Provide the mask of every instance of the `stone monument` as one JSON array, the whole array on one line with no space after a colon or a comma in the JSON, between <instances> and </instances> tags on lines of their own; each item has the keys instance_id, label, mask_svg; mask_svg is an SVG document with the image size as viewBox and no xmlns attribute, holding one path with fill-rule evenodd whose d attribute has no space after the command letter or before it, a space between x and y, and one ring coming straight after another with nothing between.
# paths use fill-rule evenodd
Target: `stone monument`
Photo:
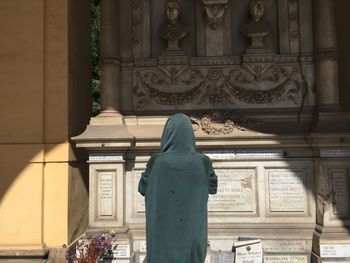
<instances>
[{"instance_id":1,"label":"stone monument","mask_svg":"<svg viewBox=\"0 0 350 263\"><path fill-rule=\"evenodd\" d=\"M92 119L85 132L73 139L79 147L85 148L89 153L90 179L90 206L89 231L100 229L114 229L124 246L120 256L126 262L142 262L146 252L145 231L145 204L137 192L137 183L152 153L159 151L161 132L168 115L177 112L186 112L191 118L195 132L197 148L210 157L219 181L217 194L209 199L209 231L210 255L207 262L234 262L232 247L240 236L253 237L261 240L262 256L265 263L349 262L348 248L350 244L349 174L350 166L350 117L337 111L338 101L336 39L332 9L332 0L287 0L217 1L218 7L226 9L213 27L203 15L203 5L214 8L215 1L180 1L102 0L102 41L108 44L102 46L102 114ZM164 56L168 49L177 49L179 41L186 55L173 54ZM182 10L181 19L187 30L176 24L179 4ZM116 24L115 17L120 17L123 25ZM164 39L173 43L164 48ZM164 16L168 29L164 31ZM163 12L166 5L168 13Z\"/></svg>"}]
</instances>

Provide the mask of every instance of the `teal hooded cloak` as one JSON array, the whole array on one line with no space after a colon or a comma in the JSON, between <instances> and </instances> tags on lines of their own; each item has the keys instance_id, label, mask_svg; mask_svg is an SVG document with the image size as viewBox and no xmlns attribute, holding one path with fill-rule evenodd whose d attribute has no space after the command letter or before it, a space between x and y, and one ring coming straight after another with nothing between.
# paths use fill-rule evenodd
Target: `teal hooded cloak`
<instances>
[{"instance_id":1,"label":"teal hooded cloak","mask_svg":"<svg viewBox=\"0 0 350 263\"><path fill-rule=\"evenodd\" d=\"M181 114L175 114L168 119L164 128L161 140L161 152L153 155L148 162L146 169L139 182L139 192L145 196L146 212L147 263L201 263L205 262L207 243L207 210L208 194L215 194L217 187L217 177L213 170L211 162L208 157L195 151L195 138L191 122L188 116Z\"/></svg>"}]
</instances>

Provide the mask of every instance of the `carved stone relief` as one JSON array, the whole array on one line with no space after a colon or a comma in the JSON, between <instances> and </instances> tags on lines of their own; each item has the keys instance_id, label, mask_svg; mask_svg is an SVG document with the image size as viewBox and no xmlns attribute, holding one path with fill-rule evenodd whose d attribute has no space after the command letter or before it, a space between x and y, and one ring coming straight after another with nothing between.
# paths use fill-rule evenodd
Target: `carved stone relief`
<instances>
[{"instance_id":1,"label":"carved stone relief","mask_svg":"<svg viewBox=\"0 0 350 263\"><path fill-rule=\"evenodd\" d=\"M220 26L224 18L226 8L227 10L227 5L229 0L202 0L203 4L203 9L204 19L207 24L213 29L216 29L219 24Z\"/></svg>"},{"instance_id":2,"label":"carved stone relief","mask_svg":"<svg viewBox=\"0 0 350 263\"><path fill-rule=\"evenodd\" d=\"M288 7L289 12L288 16L289 22L289 29L290 49L291 53L299 53L300 49L300 40L299 19L299 4L298 0L289 0Z\"/></svg>"},{"instance_id":3,"label":"carved stone relief","mask_svg":"<svg viewBox=\"0 0 350 263\"><path fill-rule=\"evenodd\" d=\"M299 0L283 0L284 4L276 3L271 0L250 0L248 10L246 5L239 1L219 0L203 0L196 2L197 11L205 9L205 20L208 25L201 29L212 33L204 38L207 44L220 31L223 35L226 30L232 30L226 18L223 27L211 30L219 25L224 17L226 6L230 7L228 15L234 12L234 8L250 13L250 17L247 23L245 15L241 17L234 26L242 39L242 33L251 40L251 45L247 48L245 53L238 56L209 55L205 57L193 57L194 53L189 53L186 47L197 35L193 36L193 27L189 28L190 21L203 23L202 18L197 16L195 20L189 20L186 12L181 13L180 21L185 21L186 28L179 20L179 11L183 9L188 11L193 9L194 4L178 0L163 0L159 6L156 1L140 0L130 1L132 33L130 41L132 45L132 57L122 58L121 63L122 74L129 74L125 78L124 88L128 90L125 94L131 94L128 111L167 110L216 110L239 109L300 108L304 105L314 105L313 81L311 77L313 73L313 56L299 53L292 55L292 41L299 42ZM287 7L283 14L278 14L278 23L282 22L282 15L289 26L286 31L289 44L289 52L278 56L276 48L271 45L270 38L277 36L274 22L273 7L280 13L283 7ZM334 52L319 52L319 58L333 56ZM115 58L107 57L102 59L109 63L119 63ZM187 58L183 50L191 56ZM267 35L266 46L263 40ZM213 39L213 48L217 44ZM299 50L299 46L295 46L294 50ZM154 18L158 13L160 18ZM147 53L148 48L151 52ZM164 46L166 41L168 45Z\"/></svg>"},{"instance_id":4,"label":"carved stone relief","mask_svg":"<svg viewBox=\"0 0 350 263\"><path fill-rule=\"evenodd\" d=\"M273 57L270 57L271 61L267 60L262 64L257 61L251 65L248 60L241 65L211 66L200 66L192 65L192 61L190 58L187 64L158 65L158 67L146 68L134 68L133 91L135 108L141 108L143 109L152 108L157 105L167 108L181 105L191 107L191 109L211 109L219 107L228 108L239 105L246 108L272 105L278 105L286 107L298 107L301 103L304 86L302 84L302 78L298 64L282 65L274 61ZM198 65L198 59L193 62ZM261 58L263 63L265 58Z\"/></svg>"},{"instance_id":5,"label":"carved stone relief","mask_svg":"<svg viewBox=\"0 0 350 263\"><path fill-rule=\"evenodd\" d=\"M141 45L142 37L141 33L142 29L141 25L142 7L142 5L141 0L132 0L131 6L132 8L132 38L131 40L133 53L134 57L140 57L142 52L141 49Z\"/></svg>"},{"instance_id":6,"label":"carved stone relief","mask_svg":"<svg viewBox=\"0 0 350 263\"><path fill-rule=\"evenodd\" d=\"M200 129L203 132L208 135L227 135L231 134L236 130L243 131L250 127L256 127L259 123L248 119L241 114L236 112L224 111L212 111L212 112L200 114L191 117L192 122L196 127L195 129L196 131Z\"/></svg>"}]
</instances>

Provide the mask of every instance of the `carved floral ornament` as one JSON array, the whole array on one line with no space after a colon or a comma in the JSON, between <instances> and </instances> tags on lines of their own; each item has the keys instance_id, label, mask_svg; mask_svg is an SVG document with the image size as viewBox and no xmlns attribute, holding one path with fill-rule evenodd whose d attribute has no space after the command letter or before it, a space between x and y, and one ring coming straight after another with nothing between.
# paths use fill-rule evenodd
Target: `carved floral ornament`
<instances>
[{"instance_id":1,"label":"carved floral ornament","mask_svg":"<svg viewBox=\"0 0 350 263\"><path fill-rule=\"evenodd\" d=\"M200 114L196 116L192 116L191 119L195 131L201 129L205 134L210 135L227 135L231 134L236 130L245 131L247 127L254 126L258 125L258 123L251 121L247 119L242 115L237 113L230 113L226 111L212 111L214 112Z\"/></svg>"},{"instance_id":2,"label":"carved floral ornament","mask_svg":"<svg viewBox=\"0 0 350 263\"><path fill-rule=\"evenodd\" d=\"M203 8L204 18L206 22L211 28L216 29L218 25L222 23L225 13L227 6L229 0L202 0L203 4Z\"/></svg>"}]
</instances>

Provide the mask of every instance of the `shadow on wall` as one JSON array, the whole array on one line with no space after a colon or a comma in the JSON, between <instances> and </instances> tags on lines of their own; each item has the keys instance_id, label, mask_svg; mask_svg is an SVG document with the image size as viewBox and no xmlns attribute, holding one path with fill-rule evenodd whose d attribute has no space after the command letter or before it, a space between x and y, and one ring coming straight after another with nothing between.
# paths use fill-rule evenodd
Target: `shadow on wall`
<instances>
[{"instance_id":1,"label":"shadow on wall","mask_svg":"<svg viewBox=\"0 0 350 263\"><path fill-rule=\"evenodd\" d=\"M7 147L10 154L3 156L0 162L0 173L1 177L0 192L0 247L11 249L11 243L14 247L31 245L39 248L43 243L49 246L60 246L73 240L87 228L88 208L88 166L86 162L86 153L76 150L73 145L72 151L79 159L71 161L62 151L58 157L57 155L63 147L70 147L67 142L56 146L46 147L46 151L42 150L43 145L0 145L3 149ZM52 160L52 153L57 159ZM10 147L19 147L14 150Z\"/></svg>"},{"instance_id":2,"label":"shadow on wall","mask_svg":"<svg viewBox=\"0 0 350 263\"><path fill-rule=\"evenodd\" d=\"M349 72L350 64L350 48L349 50L350 42L350 35L348 34L348 30L347 23L344 23L344 21L348 21L348 10L350 10L350 2L347 0L338 0L334 2L335 6L336 14L336 24L338 44L338 55L339 77L340 101L342 106L345 111L350 111L350 76Z\"/></svg>"}]
</instances>

